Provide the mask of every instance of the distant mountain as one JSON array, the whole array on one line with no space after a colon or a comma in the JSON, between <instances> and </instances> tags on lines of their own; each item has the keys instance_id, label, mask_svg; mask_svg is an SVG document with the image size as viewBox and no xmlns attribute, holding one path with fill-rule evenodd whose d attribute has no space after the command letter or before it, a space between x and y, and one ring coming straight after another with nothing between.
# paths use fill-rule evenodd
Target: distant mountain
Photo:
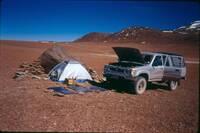
<instances>
[{"instance_id":1,"label":"distant mountain","mask_svg":"<svg viewBox=\"0 0 200 133\"><path fill-rule=\"evenodd\" d=\"M174 32L177 32L181 34L199 34L200 30L200 21L195 21L190 24L191 25L186 26L182 26L174 30Z\"/></svg>"},{"instance_id":2,"label":"distant mountain","mask_svg":"<svg viewBox=\"0 0 200 133\"><path fill-rule=\"evenodd\" d=\"M128 42L132 41L137 42L143 42L151 40L156 40L156 38L160 37L160 36L162 33L162 31L153 29L146 27L129 27L127 28L122 30L118 32L111 34L109 37L105 38L106 41L111 42Z\"/></svg>"},{"instance_id":3,"label":"distant mountain","mask_svg":"<svg viewBox=\"0 0 200 133\"><path fill-rule=\"evenodd\" d=\"M160 30L146 27L137 27L139 26L133 27L129 27L122 30L118 32L110 34L94 32L88 34L75 41L78 42L124 42L131 42L144 43L142 44L149 43L182 43L193 42L197 42L199 41L200 25L200 21L195 21L190 24L190 25L181 27L173 30L167 30L169 31L163 30L164 31Z\"/></svg>"},{"instance_id":4,"label":"distant mountain","mask_svg":"<svg viewBox=\"0 0 200 133\"><path fill-rule=\"evenodd\" d=\"M90 32L92 33L89 33L78 39L73 42L98 42L105 41L103 40L111 34L108 33L94 32Z\"/></svg>"}]
</instances>

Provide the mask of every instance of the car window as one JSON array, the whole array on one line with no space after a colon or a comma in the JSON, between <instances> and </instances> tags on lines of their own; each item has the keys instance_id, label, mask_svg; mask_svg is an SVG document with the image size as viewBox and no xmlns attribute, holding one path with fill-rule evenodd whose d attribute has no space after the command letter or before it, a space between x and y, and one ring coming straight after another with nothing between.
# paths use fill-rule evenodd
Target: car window
<instances>
[{"instance_id":1,"label":"car window","mask_svg":"<svg viewBox=\"0 0 200 133\"><path fill-rule=\"evenodd\" d=\"M182 66L185 67L186 66L184 57L182 61Z\"/></svg>"},{"instance_id":2,"label":"car window","mask_svg":"<svg viewBox=\"0 0 200 133\"><path fill-rule=\"evenodd\" d=\"M162 60L161 56L156 56L152 65L153 66L162 66Z\"/></svg>"},{"instance_id":3,"label":"car window","mask_svg":"<svg viewBox=\"0 0 200 133\"><path fill-rule=\"evenodd\" d=\"M169 59L170 58L166 58L166 61L165 66L170 66Z\"/></svg>"},{"instance_id":4,"label":"car window","mask_svg":"<svg viewBox=\"0 0 200 133\"><path fill-rule=\"evenodd\" d=\"M166 56L165 55L161 56L163 57L163 63L167 62L166 61Z\"/></svg>"},{"instance_id":5,"label":"car window","mask_svg":"<svg viewBox=\"0 0 200 133\"><path fill-rule=\"evenodd\" d=\"M144 53L143 58L145 62L145 64L147 64L151 63L153 57L154 56L149 54L145 54Z\"/></svg>"},{"instance_id":6,"label":"car window","mask_svg":"<svg viewBox=\"0 0 200 133\"><path fill-rule=\"evenodd\" d=\"M182 63L182 58L180 57L175 56L171 56L172 63L174 67L183 67L184 65L184 63Z\"/></svg>"}]
</instances>

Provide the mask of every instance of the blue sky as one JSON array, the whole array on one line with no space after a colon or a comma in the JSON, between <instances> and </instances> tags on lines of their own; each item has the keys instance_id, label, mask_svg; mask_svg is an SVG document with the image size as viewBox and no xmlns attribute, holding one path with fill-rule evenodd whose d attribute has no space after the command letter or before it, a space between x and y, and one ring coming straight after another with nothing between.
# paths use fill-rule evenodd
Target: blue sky
<instances>
[{"instance_id":1,"label":"blue sky","mask_svg":"<svg viewBox=\"0 0 200 133\"><path fill-rule=\"evenodd\" d=\"M85 34L91 32L115 32L119 31L124 28L131 26L145 26L159 29L164 30L168 30L176 28L181 26L190 24L191 22L196 20L200 20L200 7L199 3L195 2L183 1L182 2L164 1L159 2L153 1L94 1L84 1L53 0L1 0L1 10L0 23L1 29L0 35L1 39L22 40L41 40L64 41L70 41L76 39Z\"/></svg>"}]
</instances>

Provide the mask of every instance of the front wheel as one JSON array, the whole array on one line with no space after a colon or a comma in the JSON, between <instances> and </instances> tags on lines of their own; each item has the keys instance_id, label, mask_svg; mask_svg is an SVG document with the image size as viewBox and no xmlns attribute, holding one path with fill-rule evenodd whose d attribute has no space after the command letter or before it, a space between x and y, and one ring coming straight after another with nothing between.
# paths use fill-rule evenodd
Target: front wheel
<instances>
[{"instance_id":1,"label":"front wheel","mask_svg":"<svg viewBox=\"0 0 200 133\"><path fill-rule=\"evenodd\" d=\"M176 90L178 86L178 81L169 81L168 84L168 88L173 91L174 90Z\"/></svg>"},{"instance_id":2,"label":"front wheel","mask_svg":"<svg viewBox=\"0 0 200 133\"><path fill-rule=\"evenodd\" d=\"M143 77L139 77L141 76L137 77L134 83L134 90L135 94L139 94L139 95L143 93L145 92L143 91L145 91L147 86L147 82L145 78Z\"/></svg>"}]
</instances>

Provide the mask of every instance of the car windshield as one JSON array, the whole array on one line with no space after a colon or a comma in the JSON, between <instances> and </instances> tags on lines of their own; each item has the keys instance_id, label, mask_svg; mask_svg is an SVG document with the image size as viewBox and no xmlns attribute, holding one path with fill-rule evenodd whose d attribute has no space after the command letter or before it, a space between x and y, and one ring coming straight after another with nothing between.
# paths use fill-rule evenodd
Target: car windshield
<instances>
[{"instance_id":1,"label":"car windshield","mask_svg":"<svg viewBox=\"0 0 200 133\"><path fill-rule=\"evenodd\" d=\"M153 56L154 55L148 54L144 54L142 55L144 60L145 64L150 64L152 60Z\"/></svg>"}]
</instances>

